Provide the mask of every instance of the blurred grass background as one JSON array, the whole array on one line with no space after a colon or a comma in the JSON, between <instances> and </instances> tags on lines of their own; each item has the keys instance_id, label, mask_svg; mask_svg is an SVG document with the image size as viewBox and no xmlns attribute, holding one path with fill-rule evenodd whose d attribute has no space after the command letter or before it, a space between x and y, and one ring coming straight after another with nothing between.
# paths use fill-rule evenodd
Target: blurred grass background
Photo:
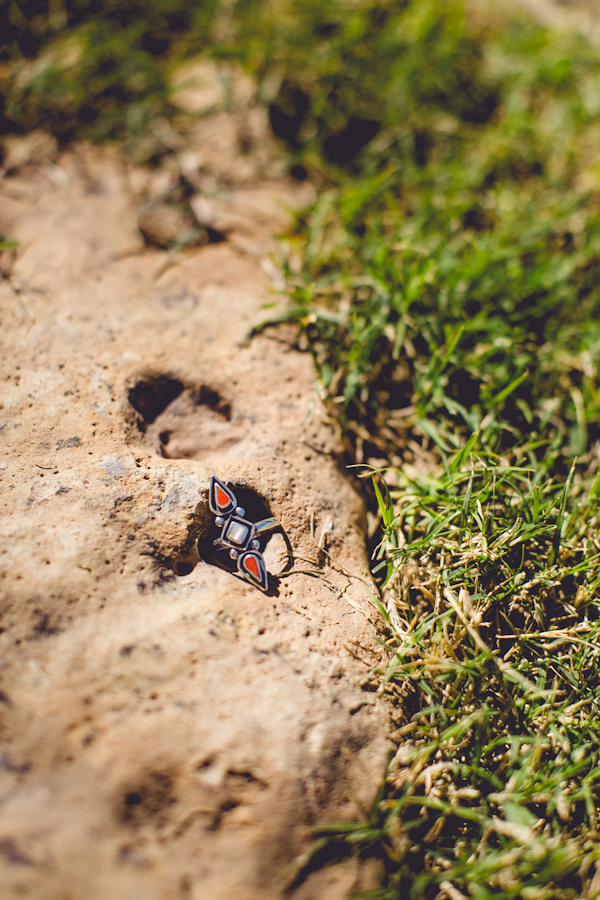
<instances>
[{"instance_id":1,"label":"blurred grass background","mask_svg":"<svg viewBox=\"0 0 600 900\"><path fill-rule=\"evenodd\" d=\"M375 604L380 611L389 667L373 669L369 685L392 700L397 749L368 820L322 828L311 853L295 873L349 854L375 855L384 862L379 898L571 898L600 896L598 663L600 608L599 480L600 432L600 51L578 30L549 30L516 7L452 0L273 0L4 2L0 3L0 130L6 135L48 129L63 146L77 139L119 142L139 164L169 153L162 124L185 131L186 118L172 101L172 78L182 64L201 55L241 66L250 74L293 178L313 180L319 198L299 216L284 271L289 311L277 317L297 324L299 345L311 351L324 395L343 435L347 464L359 465L370 509Z\"/></svg>"}]
</instances>

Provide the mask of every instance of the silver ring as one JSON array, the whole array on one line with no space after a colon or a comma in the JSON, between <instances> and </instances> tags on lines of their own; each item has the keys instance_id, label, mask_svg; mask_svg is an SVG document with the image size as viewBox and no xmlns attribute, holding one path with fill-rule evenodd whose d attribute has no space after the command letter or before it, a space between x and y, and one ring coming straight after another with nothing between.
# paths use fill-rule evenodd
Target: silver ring
<instances>
[{"instance_id":1,"label":"silver ring","mask_svg":"<svg viewBox=\"0 0 600 900\"><path fill-rule=\"evenodd\" d=\"M259 536L280 526L276 517L269 517L254 523L245 518L245 510L239 506L234 492L214 475L210 479L209 504L211 512L215 515L215 524L222 529L220 537L213 542L216 548L229 548L230 557L237 562L238 573L246 580L264 591L268 590L268 575L264 559L260 550Z\"/></svg>"}]
</instances>

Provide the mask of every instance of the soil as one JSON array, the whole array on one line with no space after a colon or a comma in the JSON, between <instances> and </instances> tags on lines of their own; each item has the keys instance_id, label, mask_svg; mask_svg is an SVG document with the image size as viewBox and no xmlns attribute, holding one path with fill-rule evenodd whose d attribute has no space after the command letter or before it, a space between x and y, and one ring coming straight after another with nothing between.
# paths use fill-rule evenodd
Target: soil
<instances>
[{"instance_id":1,"label":"soil","mask_svg":"<svg viewBox=\"0 0 600 900\"><path fill-rule=\"evenodd\" d=\"M382 775L387 750L385 709L360 682L381 656L369 596L362 501L339 462L338 438L319 401L311 358L297 348L294 332L271 328L250 339L249 334L281 300L272 233L289 228L289 209L307 200L311 189L286 177L262 113L248 99L246 83L237 77L238 106L232 113L213 108L220 95L189 89L181 101L205 111L185 141L152 167L132 167L118 151L79 145L61 154L44 133L13 140L0 186L0 231L19 245L1 255L2 383L0 434L5 447L2 465L0 648L0 877L2 896L62 900L205 900L291 897L334 900L375 884L376 866L351 860L297 879L293 861L308 850L314 825L364 818ZM212 546L218 532L207 504L213 473L231 487L253 521L273 514L282 525L263 549L272 581L266 594L237 576L233 560Z\"/></svg>"}]
</instances>

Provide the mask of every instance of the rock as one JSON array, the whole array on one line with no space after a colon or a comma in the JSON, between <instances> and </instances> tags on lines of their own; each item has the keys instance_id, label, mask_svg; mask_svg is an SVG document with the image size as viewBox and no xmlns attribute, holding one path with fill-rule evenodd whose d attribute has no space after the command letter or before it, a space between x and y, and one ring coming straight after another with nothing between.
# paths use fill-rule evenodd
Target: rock
<instances>
[{"instance_id":1,"label":"rock","mask_svg":"<svg viewBox=\"0 0 600 900\"><path fill-rule=\"evenodd\" d=\"M282 898L289 864L309 847L314 824L361 818L376 792L386 755L386 713L358 687L366 670L350 652L356 641L373 663L379 659L367 594L358 578L367 574L362 502L337 464L338 438L315 400L311 358L267 334L246 340L272 294L260 259L242 255L228 242L198 247L173 258L144 244L138 231L137 206L118 153L79 147L57 160L68 182L52 183L39 171L0 182L0 231L21 244L10 278L0 281L3 314L0 438L3 442L0 610L0 879L3 897L80 900ZM215 562L207 494L212 473L233 487L250 515L266 510L283 524L265 550L273 585L266 595ZM374 868L356 862L315 873L291 893L301 900L333 900L373 885ZM270 205L261 199L258 229L267 230Z\"/></svg>"},{"instance_id":2,"label":"rock","mask_svg":"<svg viewBox=\"0 0 600 900\"><path fill-rule=\"evenodd\" d=\"M182 110L188 113L199 115L205 114L221 107L227 101L228 89L231 79L228 70L224 67L220 67L214 62L202 57L187 62L178 68L172 79L172 88L171 101Z\"/></svg>"},{"instance_id":3,"label":"rock","mask_svg":"<svg viewBox=\"0 0 600 900\"><path fill-rule=\"evenodd\" d=\"M141 233L147 243L153 246L166 249L178 244L206 243L208 239L204 231L199 230L193 215L180 204L163 202L151 204L140 211L138 215L138 225Z\"/></svg>"},{"instance_id":4,"label":"rock","mask_svg":"<svg viewBox=\"0 0 600 900\"><path fill-rule=\"evenodd\" d=\"M10 172L32 164L52 163L56 158L58 151L57 142L53 135L42 129L31 131L28 135L6 135L2 141L2 166L5 170Z\"/></svg>"}]
</instances>

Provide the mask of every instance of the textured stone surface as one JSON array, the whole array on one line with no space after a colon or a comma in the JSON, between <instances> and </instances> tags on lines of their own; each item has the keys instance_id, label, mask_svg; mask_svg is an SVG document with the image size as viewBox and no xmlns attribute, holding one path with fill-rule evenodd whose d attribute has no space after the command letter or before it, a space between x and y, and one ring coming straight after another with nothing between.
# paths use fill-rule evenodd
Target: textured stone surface
<instances>
[{"instance_id":1,"label":"textured stone surface","mask_svg":"<svg viewBox=\"0 0 600 900\"><path fill-rule=\"evenodd\" d=\"M362 504L336 462L337 442L315 399L312 361L275 332L246 340L272 298L268 259L270 227L281 226L281 200L294 201L294 189L284 181L255 184L228 204L244 224L226 240L173 255L145 246L137 226L140 172L131 174L115 154L80 147L45 167L32 164L0 182L0 231L21 243L10 277L0 282L2 385L0 421L2 497L0 635L0 876L3 897L84 900L267 898L282 896L285 867L310 844L310 825L360 816L375 792L386 750L384 713L358 685L364 670L349 651L354 641L374 650L367 595L360 582L342 573L365 574ZM197 541L210 560L207 490L214 472L260 512L279 517L285 534L274 535L265 552L272 574L288 565L317 574L285 574L267 595L198 556ZM369 884L370 871L352 863L313 874L294 892L300 898L334 898ZM253 198L258 219L250 236Z\"/></svg>"}]
</instances>

